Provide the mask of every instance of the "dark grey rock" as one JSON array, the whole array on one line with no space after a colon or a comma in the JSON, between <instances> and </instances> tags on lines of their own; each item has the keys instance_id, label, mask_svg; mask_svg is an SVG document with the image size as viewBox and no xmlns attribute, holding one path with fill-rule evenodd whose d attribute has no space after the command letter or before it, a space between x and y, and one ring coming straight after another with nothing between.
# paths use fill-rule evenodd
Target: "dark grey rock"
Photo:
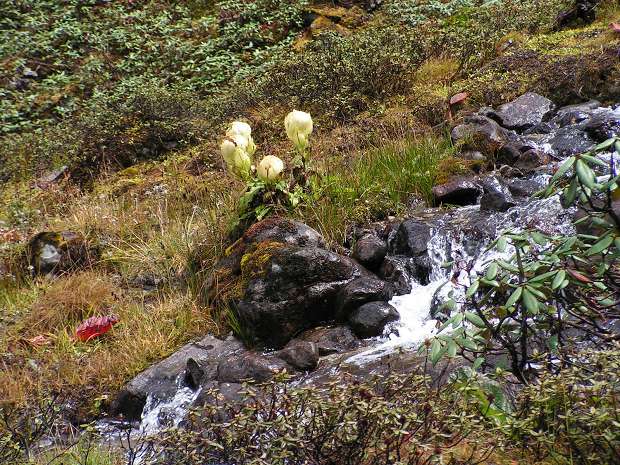
<instances>
[{"instance_id":1,"label":"dark grey rock","mask_svg":"<svg viewBox=\"0 0 620 465\"><path fill-rule=\"evenodd\" d=\"M319 349L317 344L313 342L296 339L289 342L282 350L278 351L275 355L293 367L301 371L309 371L313 370L317 367L319 360Z\"/></svg>"},{"instance_id":2,"label":"dark grey rock","mask_svg":"<svg viewBox=\"0 0 620 465\"><path fill-rule=\"evenodd\" d=\"M501 127L498 123L486 116L480 115L473 115L465 118L464 122L454 127L451 133L451 138L455 144L460 143L464 143L463 150L478 151L484 156L492 156L497 150L500 147L509 141L511 137L506 130Z\"/></svg>"},{"instance_id":3,"label":"dark grey rock","mask_svg":"<svg viewBox=\"0 0 620 465\"><path fill-rule=\"evenodd\" d=\"M116 415L123 415L130 420L139 419L148 395L153 395L160 399L170 398L178 390L177 381L182 375L185 380L191 379L191 383L196 384L204 380L215 379L217 372L217 368L221 358L225 358L243 351L243 345L237 340L233 338L221 340L211 336L207 336L198 342L187 344L176 352L165 359L153 365L132 379L120 392L111 405L111 414ZM186 374L189 359L194 361L189 363L193 373Z\"/></svg>"},{"instance_id":4,"label":"dark grey rock","mask_svg":"<svg viewBox=\"0 0 620 465\"><path fill-rule=\"evenodd\" d=\"M393 306L385 302L370 302L361 306L350 315L349 322L354 332L361 338L367 338L379 336L383 333L385 326L389 323L399 319L399 314Z\"/></svg>"},{"instance_id":5,"label":"dark grey rock","mask_svg":"<svg viewBox=\"0 0 620 465\"><path fill-rule=\"evenodd\" d=\"M353 280L340 289L337 299L337 311L336 316L339 321L345 321L353 310L368 302L375 301L388 301L393 297L394 293L393 286L379 279L371 277L362 277Z\"/></svg>"},{"instance_id":6,"label":"dark grey rock","mask_svg":"<svg viewBox=\"0 0 620 465\"><path fill-rule=\"evenodd\" d=\"M488 177L482 181L484 192L480 199L480 209L486 211L496 211L503 212L516 205L516 204L509 189L495 177Z\"/></svg>"},{"instance_id":7,"label":"dark grey rock","mask_svg":"<svg viewBox=\"0 0 620 465\"><path fill-rule=\"evenodd\" d=\"M620 112L607 112L602 114L594 116L585 126L585 131L592 140L599 143L611 138L620 134Z\"/></svg>"},{"instance_id":8,"label":"dark grey rock","mask_svg":"<svg viewBox=\"0 0 620 465\"><path fill-rule=\"evenodd\" d=\"M355 349L359 346L359 341L348 326L336 326L334 327L320 327L311 329L301 334L298 339L311 342L316 344L320 356L330 355L336 353L340 353Z\"/></svg>"},{"instance_id":9,"label":"dark grey rock","mask_svg":"<svg viewBox=\"0 0 620 465\"><path fill-rule=\"evenodd\" d=\"M318 247L301 247L293 245L285 245L271 251L268 259L255 265L260 266L260 271L252 275L248 282L243 298L237 305L236 310L240 323L255 341L269 348L280 348L301 331L334 319L336 311L336 298L342 288L353 279L370 274L352 259Z\"/></svg>"},{"instance_id":10,"label":"dark grey rock","mask_svg":"<svg viewBox=\"0 0 620 465\"><path fill-rule=\"evenodd\" d=\"M390 243L390 250L392 254L404 255L412 257L417 257L427 253L427 248L431 235L431 229L429 225L420 221L413 219L409 219L402 222L396 231L396 233Z\"/></svg>"},{"instance_id":11,"label":"dark grey rock","mask_svg":"<svg viewBox=\"0 0 620 465\"><path fill-rule=\"evenodd\" d=\"M356 242L352 250L352 257L365 267L371 270L377 269L381 264L387 253L387 243L373 234L367 234Z\"/></svg>"},{"instance_id":12,"label":"dark grey rock","mask_svg":"<svg viewBox=\"0 0 620 465\"><path fill-rule=\"evenodd\" d=\"M541 123L550 116L555 107L552 101L538 94L529 92L519 97L513 101L500 106L496 112L500 125L506 128L516 130L524 130Z\"/></svg>"},{"instance_id":13,"label":"dark grey rock","mask_svg":"<svg viewBox=\"0 0 620 465\"><path fill-rule=\"evenodd\" d=\"M227 268L238 274L240 270L241 259L247 253L257 244L265 242L275 242L302 247L314 247L325 248L325 242L322 236L314 229L300 222L285 218L276 217L266 219L251 226L243 235L243 236L227 249L224 256L218 264L218 268Z\"/></svg>"},{"instance_id":14,"label":"dark grey rock","mask_svg":"<svg viewBox=\"0 0 620 465\"><path fill-rule=\"evenodd\" d=\"M523 197L528 198L546 186L545 182L543 180L536 178L526 178L522 179L512 179L508 181L507 185L510 192L514 197Z\"/></svg>"},{"instance_id":15,"label":"dark grey rock","mask_svg":"<svg viewBox=\"0 0 620 465\"><path fill-rule=\"evenodd\" d=\"M393 284L396 295L404 295L410 293L412 288L411 283L414 277L417 276L414 258L401 255L396 255L392 256L387 256L384 260L379 269L378 274L380 278Z\"/></svg>"},{"instance_id":16,"label":"dark grey rock","mask_svg":"<svg viewBox=\"0 0 620 465\"><path fill-rule=\"evenodd\" d=\"M477 204L479 198L482 193L482 187L477 183L470 179L458 179L447 183L433 187L432 190L434 198L434 202L436 206L443 204L447 204L463 206L468 205L473 205Z\"/></svg>"},{"instance_id":17,"label":"dark grey rock","mask_svg":"<svg viewBox=\"0 0 620 465\"><path fill-rule=\"evenodd\" d=\"M567 157L582 153L590 149L595 143L582 129L576 126L569 126L564 128L560 128L554 135L549 142L552 149L556 154L562 157Z\"/></svg>"},{"instance_id":18,"label":"dark grey rock","mask_svg":"<svg viewBox=\"0 0 620 465\"><path fill-rule=\"evenodd\" d=\"M217 369L217 379L220 383L224 382L231 383L241 383L245 381L249 381L262 382L270 380L276 374L283 371L292 371L289 365L279 358L274 356L269 356L251 352L247 352L221 360Z\"/></svg>"}]
</instances>

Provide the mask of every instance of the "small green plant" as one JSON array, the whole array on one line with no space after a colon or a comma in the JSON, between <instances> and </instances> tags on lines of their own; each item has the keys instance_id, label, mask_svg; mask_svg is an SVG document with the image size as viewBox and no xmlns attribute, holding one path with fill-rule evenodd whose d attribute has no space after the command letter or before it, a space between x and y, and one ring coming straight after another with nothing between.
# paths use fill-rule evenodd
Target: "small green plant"
<instances>
[{"instance_id":1,"label":"small green plant","mask_svg":"<svg viewBox=\"0 0 620 465\"><path fill-rule=\"evenodd\" d=\"M583 217L577 221L578 233L573 235L551 235L532 230L507 232L489 246L503 253L512 252L508 259L497 259L488 264L483 275L473 281L465 293L465 303L440 327L440 334L429 344L430 359L435 362L445 355L454 356L459 351L479 357L496 350L507 355L512 373L525 383L532 378L529 368L533 362L545 362L550 370L572 363L571 348L576 337L604 346L619 338L607 323L619 319L618 304L620 294L618 260L620 256L620 219L615 208L618 195L618 176L612 155L608 163L596 156L610 150L620 155L620 138L614 137L596 146L592 151L568 158L560 167L541 196L552 196L562 187L562 202L565 207L577 206ZM595 169L605 170L607 174L597 177ZM456 309L456 302L452 300L449 307Z\"/></svg>"},{"instance_id":2,"label":"small green plant","mask_svg":"<svg viewBox=\"0 0 620 465\"><path fill-rule=\"evenodd\" d=\"M309 137L313 130L313 122L310 114L295 110L287 115L284 123L287 136L294 144L297 154L293 161L294 168L288 180L284 178L285 163L277 156L267 155L255 166L252 159L257 148L252 138L250 125L239 120L231 123L220 146L221 153L229 171L246 183L246 189L239 201L239 217L236 226L248 226L255 221L260 221L278 207L295 208L305 196L310 187L308 174L309 152Z\"/></svg>"}]
</instances>

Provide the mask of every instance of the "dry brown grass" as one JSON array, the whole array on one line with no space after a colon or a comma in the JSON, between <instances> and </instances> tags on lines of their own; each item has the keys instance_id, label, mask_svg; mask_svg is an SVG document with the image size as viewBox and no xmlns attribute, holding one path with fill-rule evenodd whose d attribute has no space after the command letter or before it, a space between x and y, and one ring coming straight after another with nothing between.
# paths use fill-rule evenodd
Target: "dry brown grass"
<instances>
[{"instance_id":1,"label":"dry brown grass","mask_svg":"<svg viewBox=\"0 0 620 465\"><path fill-rule=\"evenodd\" d=\"M81 273L65 276L51 282L44 282L41 286L41 293L29 312L24 319L23 334L29 336L45 333L56 332L91 316L108 313L115 299L115 293L118 289L109 276L92 271L87 271Z\"/></svg>"}]
</instances>

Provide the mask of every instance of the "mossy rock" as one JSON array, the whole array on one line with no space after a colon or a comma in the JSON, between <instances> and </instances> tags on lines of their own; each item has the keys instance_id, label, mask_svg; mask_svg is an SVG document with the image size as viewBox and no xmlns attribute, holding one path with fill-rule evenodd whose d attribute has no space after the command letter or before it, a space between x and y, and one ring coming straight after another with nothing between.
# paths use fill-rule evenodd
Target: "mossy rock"
<instances>
[{"instance_id":1,"label":"mossy rock","mask_svg":"<svg viewBox=\"0 0 620 465\"><path fill-rule=\"evenodd\" d=\"M71 231L61 231L59 232L42 232L34 236L27 245L25 255L26 265L33 275L57 275L92 266L99 256L98 250L89 243L84 236L79 233Z\"/></svg>"}]
</instances>

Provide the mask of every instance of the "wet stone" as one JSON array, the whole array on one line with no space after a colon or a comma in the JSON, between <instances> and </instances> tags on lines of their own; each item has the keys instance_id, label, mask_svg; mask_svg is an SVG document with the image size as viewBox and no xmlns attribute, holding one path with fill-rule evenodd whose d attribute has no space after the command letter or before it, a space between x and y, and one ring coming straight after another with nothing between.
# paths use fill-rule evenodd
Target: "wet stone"
<instances>
[{"instance_id":1,"label":"wet stone","mask_svg":"<svg viewBox=\"0 0 620 465\"><path fill-rule=\"evenodd\" d=\"M376 236L368 233L356 242L352 250L352 257L365 267L371 270L374 270L380 266L387 253L387 246L386 242Z\"/></svg>"},{"instance_id":2,"label":"wet stone","mask_svg":"<svg viewBox=\"0 0 620 465\"><path fill-rule=\"evenodd\" d=\"M396 309L391 305L385 302L371 302L361 306L350 315L349 319L349 323L355 333L362 338L367 338L379 336L383 333L385 326L389 323L399 319L399 315Z\"/></svg>"},{"instance_id":3,"label":"wet stone","mask_svg":"<svg viewBox=\"0 0 620 465\"><path fill-rule=\"evenodd\" d=\"M496 112L499 123L505 128L517 130L524 130L541 123L551 114L555 107L554 103L550 100L538 94L529 92L523 95L511 102L500 106Z\"/></svg>"},{"instance_id":4,"label":"wet stone","mask_svg":"<svg viewBox=\"0 0 620 465\"><path fill-rule=\"evenodd\" d=\"M310 371L315 369L319 361L319 349L317 344L313 342L296 339L289 342L282 350L278 351L275 355L300 371Z\"/></svg>"}]
</instances>

